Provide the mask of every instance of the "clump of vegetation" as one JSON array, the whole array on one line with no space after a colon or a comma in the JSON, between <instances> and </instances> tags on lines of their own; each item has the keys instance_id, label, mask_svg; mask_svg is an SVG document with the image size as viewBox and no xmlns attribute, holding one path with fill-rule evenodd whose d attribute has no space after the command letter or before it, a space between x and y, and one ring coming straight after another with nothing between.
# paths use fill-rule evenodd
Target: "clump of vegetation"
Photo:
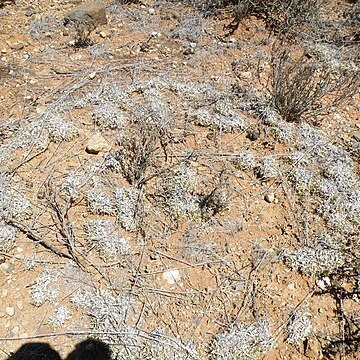
<instances>
[{"instance_id":1,"label":"clump of vegetation","mask_svg":"<svg viewBox=\"0 0 360 360\"><path fill-rule=\"evenodd\" d=\"M28 27L28 31L32 38L37 39L35 40L40 40L48 36L51 36L55 34L57 29L60 29L60 23L58 19L57 19L53 16L49 14L43 14L39 16L36 16L34 20L30 22L29 26Z\"/></svg>"},{"instance_id":2,"label":"clump of vegetation","mask_svg":"<svg viewBox=\"0 0 360 360\"><path fill-rule=\"evenodd\" d=\"M308 310L298 310L291 314L290 320L286 327L286 334L287 336L286 341L291 344L297 345L306 340L310 337L313 332L313 328L311 320L310 313Z\"/></svg>"},{"instance_id":3,"label":"clump of vegetation","mask_svg":"<svg viewBox=\"0 0 360 360\"><path fill-rule=\"evenodd\" d=\"M10 182L6 177L0 175L0 210L4 219L10 219L21 220L28 219L33 213L32 207L30 201L13 185Z\"/></svg>"},{"instance_id":4,"label":"clump of vegetation","mask_svg":"<svg viewBox=\"0 0 360 360\"><path fill-rule=\"evenodd\" d=\"M299 121L303 118L314 118L321 113L351 98L358 90L360 83L360 73L358 68L351 64L332 69L329 65L310 56L305 51L298 59L291 55L287 49L278 47L273 50L271 63L272 67L271 80L271 90L272 100L275 107L286 121L292 122Z\"/></svg>"},{"instance_id":5,"label":"clump of vegetation","mask_svg":"<svg viewBox=\"0 0 360 360\"><path fill-rule=\"evenodd\" d=\"M118 107L118 106L111 101L103 101L94 109L93 114L96 123L100 128L105 129L116 129L122 127L126 124L124 116L122 112Z\"/></svg>"},{"instance_id":6,"label":"clump of vegetation","mask_svg":"<svg viewBox=\"0 0 360 360\"><path fill-rule=\"evenodd\" d=\"M114 200L110 198L108 194L96 187L87 192L86 196L88 209L92 214L105 215L115 215L115 207L113 201Z\"/></svg>"},{"instance_id":7,"label":"clump of vegetation","mask_svg":"<svg viewBox=\"0 0 360 360\"><path fill-rule=\"evenodd\" d=\"M114 206L117 220L122 227L128 231L136 231L139 227L142 219L145 214L144 205L144 200L142 191L135 188L127 188L118 186L115 190L114 199Z\"/></svg>"},{"instance_id":8,"label":"clump of vegetation","mask_svg":"<svg viewBox=\"0 0 360 360\"><path fill-rule=\"evenodd\" d=\"M345 257L339 249L326 248L319 245L314 247L305 246L295 250L285 249L283 256L286 264L293 269L297 270L304 274L309 276L326 274L332 272L345 265L346 261Z\"/></svg>"},{"instance_id":9,"label":"clump of vegetation","mask_svg":"<svg viewBox=\"0 0 360 360\"><path fill-rule=\"evenodd\" d=\"M14 246L17 232L15 228L9 225L2 221L0 221L0 251L7 252L11 250Z\"/></svg>"},{"instance_id":10,"label":"clump of vegetation","mask_svg":"<svg viewBox=\"0 0 360 360\"><path fill-rule=\"evenodd\" d=\"M279 174L280 169L278 161L272 156L266 156L261 159L259 164L256 166L255 170L256 174L260 179L264 180L268 180L274 178L276 178Z\"/></svg>"},{"instance_id":11,"label":"clump of vegetation","mask_svg":"<svg viewBox=\"0 0 360 360\"><path fill-rule=\"evenodd\" d=\"M73 170L70 170L60 186L59 193L61 197L68 200L73 202L79 199L82 195L82 189L87 183L89 179L85 174L77 172Z\"/></svg>"},{"instance_id":12,"label":"clump of vegetation","mask_svg":"<svg viewBox=\"0 0 360 360\"><path fill-rule=\"evenodd\" d=\"M288 1L276 0L244 0L237 2L235 13L235 17L238 22L249 16L257 16L264 19L275 31L284 33L296 25L299 25L312 19L317 15L319 8L319 4L318 0L292 0Z\"/></svg>"},{"instance_id":13,"label":"clump of vegetation","mask_svg":"<svg viewBox=\"0 0 360 360\"><path fill-rule=\"evenodd\" d=\"M236 168L243 171L249 171L253 169L254 169L256 163L255 162L255 158L252 152L248 151L247 152L243 152L236 155L232 160L233 163Z\"/></svg>"},{"instance_id":14,"label":"clump of vegetation","mask_svg":"<svg viewBox=\"0 0 360 360\"><path fill-rule=\"evenodd\" d=\"M200 217L200 201L199 196L195 193L199 178L198 174L186 163L182 163L169 170L164 176L164 181L161 187L161 199L166 212L173 218L178 220L182 218L192 219L196 219Z\"/></svg>"},{"instance_id":15,"label":"clump of vegetation","mask_svg":"<svg viewBox=\"0 0 360 360\"><path fill-rule=\"evenodd\" d=\"M64 141L70 141L76 137L77 137L78 133L78 131L73 122L67 121L59 117L52 117L48 122L47 127L49 134L50 139L54 142L57 143Z\"/></svg>"},{"instance_id":16,"label":"clump of vegetation","mask_svg":"<svg viewBox=\"0 0 360 360\"><path fill-rule=\"evenodd\" d=\"M214 339L214 343L212 353L212 359L237 360L254 359L262 353L270 348L272 340L272 336L270 328L270 323L267 319L263 319L249 325L241 323L233 325L229 331L216 335Z\"/></svg>"},{"instance_id":17,"label":"clump of vegetation","mask_svg":"<svg viewBox=\"0 0 360 360\"><path fill-rule=\"evenodd\" d=\"M31 303L38 307L47 302L53 302L59 295L59 289L56 285L60 274L45 269L36 279L34 284L31 289Z\"/></svg>"},{"instance_id":18,"label":"clump of vegetation","mask_svg":"<svg viewBox=\"0 0 360 360\"><path fill-rule=\"evenodd\" d=\"M49 326L56 329L62 327L64 324L71 316L69 309L66 306L57 304L54 311L53 315L50 316L48 323Z\"/></svg>"},{"instance_id":19,"label":"clump of vegetation","mask_svg":"<svg viewBox=\"0 0 360 360\"><path fill-rule=\"evenodd\" d=\"M204 109L200 109L196 111L191 115L191 119L194 124L199 126L208 127L215 130L225 133L233 132L240 130L245 130L247 126L246 120L242 117L226 102L220 102L212 109L208 110Z\"/></svg>"},{"instance_id":20,"label":"clump of vegetation","mask_svg":"<svg viewBox=\"0 0 360 360\"><path fill-rule=\"evenodd\" d=\"M118 256L129 254L131 251L131 247L127 240L119 236L116 229L115 225L112 221L105 219L98 219L93 221L86 223L84 227L86 232L87 237L91 246L93 246L100 252L100 256L104 259L112 258Z\"/></svg>"},{"instance_id":21,"label":"clump of vegetation","mask_svg":"<svg viewBox=\"0 0 360 360\"><path fill-rule=\"evenodd\" d=\"M98 335L102 340L109 343L122 344L127 343L127 335L131 336L132 331L125 323L126 317L133 313L133 305L131 299L121 294L117 295L110 290L105 288L98 289L92 288L94 289L82 290L78 290L71 295L70 302L78 308L83 309L92 321L92 328L99 332L103 332L103 335Z\"/></svg>"},{"instance_id":22,"label":"clump of vegetation","mask_svg":"<svg viewBox=\"0 0 360 360\"><path fill-rule=\"evenodd\" d=\"M140 357L144 359L173 359L184 360L193 358L197 358L197 352L195 346L195 344L191 343L183 344L178 340L167 335L163 329L154 329L150 334L150 338L143 343L141 352Z\"/></svg>"}]
</instances>

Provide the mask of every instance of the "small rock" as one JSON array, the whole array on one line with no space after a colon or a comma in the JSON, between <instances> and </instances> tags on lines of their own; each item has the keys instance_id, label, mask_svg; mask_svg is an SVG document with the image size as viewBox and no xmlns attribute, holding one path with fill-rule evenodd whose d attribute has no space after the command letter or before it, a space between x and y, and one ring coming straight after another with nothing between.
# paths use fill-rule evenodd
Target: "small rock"
<instances>
[{"instance_id":1,"label":"small rock","mask_svg":"<svg viewBox=\"0 0 360 360\"><path fill-rule=\"evenodd\" d=\"M295 285L292 283L291 283L286 287L290 290L295 290Z\"/></svg>"},{"instance_id":2,"label":"small rock","mask_svg":"<svg viewBox=\"0 0 360 360\"><path fill-rule=\"evenodd\" d=\"M23 310L24 307L23 302L24 301L21 300L17 301L17 307L19 310Z\"/></svg>"},{"instance_id":3,"label":"small rock","mask_svg":"<svg viewBox=\"0 0 360 360\"><path fill-rule=\"evenodd\" d=\"M154 15L155 13L155 9L151 8L148 10L148 12L150 15Z\"/></svg>"},{"instance_id":4,"label":"small rock","mask_svg":"<svg viewBox=\"0 0 360 360\"><path fill-rule=\"evenodd\" d=\"M243 79L248 79L252 78L252 73L249 71L244 71L246 72L241 72L240 77Z\"/></svg>"},{"instance_id":5,"label":"small rock","mask_svg":"<svg viewBox=\"0 0 360 360\"><path fill-rule=\"evenodd\" d=\"M25 13L25 16L30 17L34 15L35 13L36 12L32 9L28 9Z\"/></svg>"},{"instance_id":6,"label":"small rock","mask_svg":"<svg viewBox=\"0 0 360 360\"><path fill-rule=\"evenodd\" d=\"M259 139L260 135L260 131L259 130L255 130L253 131L248 134L248 138L252 141L257 141L255 140Z\"/></svg>"},{"instance_id":7,"label":"small rock","mask_svg":"<svg viewBox=\"0 0 360 360\"><path fill-rule=\"evenodd\" d=\"M163 273L163 278L168 284L173 285L178 282L181 278L180 273L180 271L176 269L171 269L173 270L168 270Z\"/></svg>"},{"instance_id":8,"label":"small rock","mask_svg":"<svg viewBox=\"0 0 360 360\"><path fill-rule=\"evenodd\" d=\"M93 72L89 74L89 78L92 79L94 79L96 76L96 72Z\"/></svg>"},{"instance_id":9,"label":"small rock","mask_svg":"<svg viewBox=\"0 0 360 360\"><path fill-rule=\"evenodd\" d=\"M230 43L236 43L237 40L235 39L237 38L231 37L229 40Z\"/></svg>"},{"instance_id":10,"label":"small rock","mask_svg":"<svg viewBox=\"0 0 360 360\"><path fill-rule=\"evenodd\" d=\"M112 149L110 145L104 138L100 133L95 133L88 141L86 148L86 152L90 154L95 154L95 155L101 152L108 152Z\"/></svg>"},{"instance_id":11,"label":"small rock","mask_svg":"<svg viewBox=\"0 0 360 360\"><path fill-rule=\"evenodd\" d=\"M275 198L275 197L274 193L269 193L267 194L266 194L264 198L266 202L270 203L274 202Z\"/></svg>"},{"instance_id":12,"label":"small rock","mask_svg":"<svg viewBox=\"0 0 360 360\"><path fill-rule=\"evenodd\" d=\"M188 48L184 49L183 54L186 55L191 55L195 53L195 49L191 47L186 47Z\"/></svg>"},{"instance_id":13,"label":"small rock","mask_svg":"<svg viewBox=\"0 0 360 360\"><path fill-rule=\"evenodd\" d=\"M15 312L15 309L12 307L6 307L5 311L7 315L11 317L14 316Z\"/></svg>"},{"instance_id":14,"label":"small rock","mask_svg":"<svg viewBox=\"0 0 360 360\"><path fill-rule=\"evenodd\" d=\"M323 277L323 278L316 280L316 285L322 290L326 290L331 284L331 282L329 278L327 277Z\"/></svg>"},{"instance_id":15,"label":"small rock","mask_svg":"<svg viewBox=\"0 0 360 360\"><path fill-rule=\"evenodd\" d=\"M24 48L26 44L26 43L19 41L17 42L7 42L8 46L13 50L20 50Z\"/></svg>"},{"instance_id":16,"label":"small rock","mask_svg":"<svg viewBox=\"0 0 360 360\"><path fill-rule=\"evenodd\" d=\"M65 15L64 20L65 25L72 23L84 24L88 23L92 23L92 25L102 24L103 25L107 24L106 5L101 3L93 2L86 2L77 6Z\"/></svg>"},{"instance_id":17,"label":"small rock","mask_svg":"<svg viewBox=\"0 0 360 360\"><path fill-rule=\"evenodd\" d=\"M16 326L10 331L15 335L17 335L19 332L20 328L17 326Z\"/></svg>"},{"instance_id":18,"label":"small rock","mask_svg":"<svg viewBox=\"0 0 360 360\"><path fill-rule=\"evenodd\" d=\"M8 290L6 289L2 289L1 293L1 297L3 298L7 297L8 293Z\"/></svg>"},{"instance_id":19,"label":"small rock","mask_svg":"<svg viewBox=\"0 0 360 360\"><path fill-rule=\"evenodd\" d=\"M105 38L109 37L109 33L105 31L100 31L99 33L100 37Z\"/></svg>"}]
</instances>

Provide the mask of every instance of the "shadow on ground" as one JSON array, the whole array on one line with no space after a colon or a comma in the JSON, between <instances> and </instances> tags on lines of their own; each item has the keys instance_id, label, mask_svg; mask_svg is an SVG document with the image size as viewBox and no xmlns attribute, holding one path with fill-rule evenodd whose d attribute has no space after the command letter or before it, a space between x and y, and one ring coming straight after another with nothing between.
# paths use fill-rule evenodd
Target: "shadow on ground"
<instances>
[{"instance_id":1,"label":"shadow on ground","mask_svg":"<svg viewBox=\"0 0 360 360\"><path fill-rule=\"evenodd\" d=\"M104 343L98 340L88 339L76 345L75 349L69 354L66 360L111 360L111 353L109 347ZM15 353L10 356L7 360L61 360L60 356L48 343L29 343L21 346L19 350Z\"/></svg>"}]
</instances>

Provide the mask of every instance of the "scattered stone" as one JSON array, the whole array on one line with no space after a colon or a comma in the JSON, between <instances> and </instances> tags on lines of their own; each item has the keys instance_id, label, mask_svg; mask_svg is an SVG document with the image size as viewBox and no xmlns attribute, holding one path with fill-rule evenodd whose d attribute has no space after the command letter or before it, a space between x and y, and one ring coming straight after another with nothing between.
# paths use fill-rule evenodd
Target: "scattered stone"
<instances>
[{"instance_id":1,"label":"scattered stone","mask_svg":"<svg viewBox=\"0 0 360 360\"><path fill-rule=\"evenodd\" d=\"M10 42L8 41L7 43L9 47L13 50L20 50L24 48L27 44L23 42L19 41L15 42Z\"/></svg>"},{"instance_id":2,"label":"scattered stone","mask_svg":"<svg viewBox=\"0 0 360 360\"><path fill-rule=\"evenodd\" d=\"M246 72L241 72L240 77L243 79L251 79L252 77L252 73L249 71L244 71Z\"/></svg>"},{"instance_id":3,"label":"scattered stone","mask_svg":"<svg viewBox=\"0 0 360 360\"><path fill-rule=\"evenodd\" d=\"M91 23L96 26L96 25L100 24L104 25L107 24L106 5L101 3L93 2L87 2L77 6L65 15L64 20L65 25L66 25L72 22L82 24L87 24Z\"/></svg>"},{"instance_id":4,"label":"scattered stone","mask_svg":"<svg viewBox=\"0 0 360 360\"><path fill-rule=\"evenodd\" d=\"M105 38L109 37L109 33L105 31L100 31L99 34L101 38Z\"/></svg>"},{"instance_id":5,"label":"scattered stone","mask_svg":"<svg viewBox=\"0 0 360 360\"><path fill-rule=\"evenodd\" d=\"M8 289L2 289L1 293L1 297L3 298L7 297L8 293Z\"/></svg>"},{"instance_id":6,"label":"scattered stone","mask_svg":"<svg viewBox=\"0 0 360 360\"><path fill-rule=\"evenodd\" d=\"M96 72L93 72L89 74L89 78L92 79L94 79L96 76Z\"/></svg>"},{"instance_id":7,"label":"scattered stone","mask_svg":"<svg viewBox=\"0 0 360 360\"><path fill-rule=\"evenodd\" d=\"M188 47L184 49L183 54L186 55L191 55L195 53L195 49L191 47Z\"/></svg>"},{"instance_id":8,"label":"scattered stone","mask_svg":"<svg viewBox=\"0 0 360 360\"><path fill-rule=\"evenodd\" d=\"M180 271L176 269L171 269L173 270L168 270L163 273L163 278L168 284L173 285L178 282L181 278L180 273Z\"/></svg>"},{"instance_id":9,"label":"scattered stone","mask_svg":"<svg viewBox=\"0 0 360 360\"><path fill-rule=\"evenodd\" d=\"M155 9L151 8L148 10L148 12L150 15L154 15L155 13Z\"/></svg>"},{"instance_id":10,"label":"scattered stone","mask_svg":"<svg viewBox=\"0 0 360 360\"><path fill-rule=\"evenodd\" d=\"M17 307L19 310L23 310L24 307L23 302L24 301L21 300L17 301Z\"/></svg>"},{"instance_id":11,"label":"scattered stone","mask_svg":"<svg viewBox=\"0 0 360 360\"><path fill-rule=\"evenodd\" d=\"M29 9L25 12L25 16L30 17L34 15L35 13L34 9Z\"/></svg>"},{"instance_id":12,"label":"scattered stone","mask_svg":"<svg viewBox=\"0 0 360 360\"><path fill-rule=\"evenodd\" d=\"M275 197L274 193L269 193L267 194L266 194L264 198L266 202L271 203L273 203L275 199Z\"/></svg>"},{"instance_id":13,"label":"scattered stone","mask_svg":"<svg viewBox=\"0 0 360 360\"><path fill-rule=\"evenodd\" d=\"M286 287L290 290L295 290L295 285L292 283L291 283Z\"/></svg>"},{"instance_id":14,"label":"scattered stone","mask_svg":"<svg viewBox=\"0 0 360 360\"><path fill-rule=\"evenodd\" d=\"M316 280L316 285L322 290L326 290L331 284L331 282L329 278L327 277L323 277L323 278Z\"/></svg>"},{"instance_id":15,"label":"scattered stone","mask_svg":"<svg viewBox=\"0 0 360 360\"><path fill-rule=\"evenodd\" d=\"M100 133L95 133L88 141L86 148L86 152L90 154L95 154L95 155L101 152L108 152L112 149L110 145Z\"/></svg>"},{"instance_id":16,"label":"scattered stone","mask_svg":"<svg viewBox=\"0 0 360 360\"><path fill-rule=\"evenodd\" d=\"M259 139L260 135L260 130L255 130L253 131L248 134L248 138L252 141L257 141L255 140Z\"/></svg>"},{"instance_id":17,"label":"scattered stone","mask_svg":"<svg viewBox=\"0 0 360 360\"><path fill-rule=\"evenodd\" d=\"M15 312L15 309L12 307L6 307L5 310L6 314L11 317L14 316Z\"/></svg>"}]
</instances>

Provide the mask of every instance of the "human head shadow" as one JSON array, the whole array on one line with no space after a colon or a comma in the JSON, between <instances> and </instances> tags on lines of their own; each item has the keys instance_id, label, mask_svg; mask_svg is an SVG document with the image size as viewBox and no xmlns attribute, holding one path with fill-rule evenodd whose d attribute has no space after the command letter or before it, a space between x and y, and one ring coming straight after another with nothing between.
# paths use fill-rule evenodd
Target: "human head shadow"
<instances>
[{"instance_id":1,"label":"human head shadow","mask_svg":"<svg viewBox=\"0 0 360 360\"><path fill-rule=\"evenodd\" d=\"M32 343L28 343L21 346L19 350L15 353L10 355L7 360L61 360L60 356L49 344L45 343L37 342Z\"/></svg>"},{"instance_id":2,"label":"human head shadow","mask_svg":"<svg viewBox=\"0 0 360 360\"><path fill-rule=\"evenodd\" d=\"M75 350L70 353L66 359L67 360L111 360L111 352L109 346L101 341L94 339L90 338L76 345Z\"/></svg>"},{"instance_id":3,"label":"human head shadow","mask_svg":"<svg viewBox=\"0 0 360 360\"><path fill-rule=\"evenodd\" d=\"M67 356L66 360L111 360L111 352L109 346L101 341L89 338L89 339L83 341L76 345L74 350ZM10 355L7 360L61 360L60 356L48 343L35 342L37 343L29 343L22 345L16 353Z\"/></svg>"}]
</instances>

